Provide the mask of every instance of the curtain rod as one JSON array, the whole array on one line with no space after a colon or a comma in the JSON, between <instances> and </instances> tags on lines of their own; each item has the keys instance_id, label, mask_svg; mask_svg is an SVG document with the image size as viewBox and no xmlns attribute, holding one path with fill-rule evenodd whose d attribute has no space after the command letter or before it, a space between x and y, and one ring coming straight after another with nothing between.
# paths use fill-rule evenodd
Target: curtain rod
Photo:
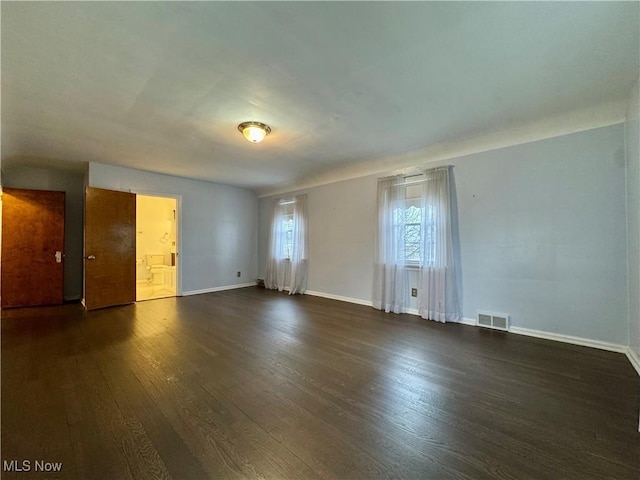
<instances>
[{"instance_id":1,"label":"curtain rod","mask_svg":"<svg viewBox=\"0 0 640 480\"><path fill-rule=\"evenodd\" d=\"M410 185L424 183L428 181L428 179L417 179L419 180L408 181L408 182L406 181L398 185Z\"/></svg>"},{"instance_id":2,"label":"curtain rod","mask_svg":"<svg viewBox=\"0 0 640 480\"><path fill-rule=\"evenodd\" d=\"M397 178L401 178L406 179L425 176L426 172L431 170L446 169L453 168L455 165L442 165L444 166L435 167L425 170L425 172L415 174L407 175L397 174L384 177L379 177L378 180ZM414 181L410 183L417 183L420 181Z\"/></svg>"},{"instance_id":3,"label":"curtain rod","mask_svg":"<svg viewBox=\"0 0 640 480\"><path fill-rule=\"evenodd\" d=\"M423 177L426 173L425 172L421 173L403 176L405 180L412 178L419 177ZM425 178L425 179L409 181L404 183L406 185L421 183L426 181L429 180ZM435 167L429 170L445 169L453 168L453 165L443 165L445 166Z\"/></svg>"}]
</instances>

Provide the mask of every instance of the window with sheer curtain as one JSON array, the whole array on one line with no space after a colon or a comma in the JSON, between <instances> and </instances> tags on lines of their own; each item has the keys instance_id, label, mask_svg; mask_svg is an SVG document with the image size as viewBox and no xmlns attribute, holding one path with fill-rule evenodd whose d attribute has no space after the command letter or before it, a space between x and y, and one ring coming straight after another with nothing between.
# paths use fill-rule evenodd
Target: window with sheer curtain
<instances>
[{"instance_id":1,"label":"window with sheer curtain","mask_svg":"<svg viewBox=\"0 0 640 480\"><path fill-rule=\"evenodd\" d=\"M306 207L306 195L299 195L292 198L279 199L274 202L272 213L265 279L265 288L276 289L280 291L288 289L290 294L302 293L306 290L307 278L307 262L308 226Z\"/></svg>"},{"instance_id":2,"label":"window with sheer curtain","mask_svg":"<svg viewBox=\"0 0 640 480\"><path fill-rule=\"evenodd\" d=\"M408 184L405 189L405 199L399 198L393 209L393 223L394 235L401 239L397 243L397 262L403 262L408 266L418 266L423 263L432 265L435 255L435 233L436 229L433 205L425 204L422 199L422 186L418 184Z\"/></svg>"},{"instance_id":3,"label":"window with sheer curtain","mask_svg":"<svg viewBox=\"0 0 640 480\"><path fill-rule=\"evenodd\" d=\"M434 169L424 170L422 174L408 179L403 176L380 178L378 184L378 225L376 243L376 260L374 272L374 307L389 312L401 313L406 311L409 301L409 271L419 275L418 310L422 317L442 322L459 320L460 314L457 288L458 282L454 251L457 246L454 205L451 184L450 167L441 167Z\"/></svg>"},{"instance_id":4,"label":"window with sheer curtain","mask_svg":"<svg viewBox=\"0 0 640 480\"><path fill-rule=\"evenodd\" d=\"M291 258L293 247L293 228L294 224L293 217L293 203L288 204L291 208L286 210L290 210L290 212L286 211L282 216L282 230L281 232L282 236L280 256L284 259L290 260Z\"/></svg>"}]
</instances>

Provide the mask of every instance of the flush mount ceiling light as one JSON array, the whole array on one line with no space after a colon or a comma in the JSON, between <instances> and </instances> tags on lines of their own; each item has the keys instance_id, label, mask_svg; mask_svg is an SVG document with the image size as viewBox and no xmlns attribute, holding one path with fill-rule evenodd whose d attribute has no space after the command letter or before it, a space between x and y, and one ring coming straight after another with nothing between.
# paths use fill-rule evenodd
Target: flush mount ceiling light
<instances>
[{"instance_id":1,"label":"flush mount ceiling light","mask_svg":"<svg viewBox=\"0 0 640 480\"><path fill-rule=\"evenodd\" d=\"M271 128L267 125L260 122L250 121L252 122L244 122L238 125L238 130L242 132L245 138L249 141L253 143L258 143L264 140L265 137L271 132Z\"/></svg>"}]
</instances>

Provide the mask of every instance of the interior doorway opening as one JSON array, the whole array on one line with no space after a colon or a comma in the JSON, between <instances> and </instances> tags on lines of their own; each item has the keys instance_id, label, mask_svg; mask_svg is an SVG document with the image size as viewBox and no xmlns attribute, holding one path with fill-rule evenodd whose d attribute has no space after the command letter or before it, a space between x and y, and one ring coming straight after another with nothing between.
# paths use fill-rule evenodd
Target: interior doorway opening
<instances>
[{"instance_id":1,"label":"interior doorway opening","mask_svg":"<svg viewBox=\"0 0 640 480\"><path fill-rule=\"evenodd\" d=\"M179 266L178 243L178 217L179 211L176 198L138 194L136 198L136 301L172 297L178 295L178 270Z\"/></svg>"}]
</instances>

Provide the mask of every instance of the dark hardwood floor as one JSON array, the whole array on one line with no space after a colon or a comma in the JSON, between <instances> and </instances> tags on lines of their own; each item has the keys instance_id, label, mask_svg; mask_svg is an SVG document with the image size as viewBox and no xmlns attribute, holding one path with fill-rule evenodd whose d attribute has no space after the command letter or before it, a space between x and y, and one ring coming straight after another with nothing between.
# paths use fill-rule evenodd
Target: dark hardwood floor
<instances>
[{"instance_id":1,"label":"dark hardwood floor","mask_svg":"<svg viewBox=\"0 0 640 480\"><path fill-rule=\"evenodd\" d=\"M132 305L84 313L79 305L2 311L2 383L1 414L3 470L15 459L22 468L29 461L30 472L3 472L2 478L79 478L366 479L389 478L428 479L640 479L640 434L638 430L640 379L624 355L461 325L430 322L408 315L385 314L371 308L308 296L288 296L254 287L211 294L149 301ZM62 462L62 472L36 472L36 462Z\"/></svg>"}]
</instances>

